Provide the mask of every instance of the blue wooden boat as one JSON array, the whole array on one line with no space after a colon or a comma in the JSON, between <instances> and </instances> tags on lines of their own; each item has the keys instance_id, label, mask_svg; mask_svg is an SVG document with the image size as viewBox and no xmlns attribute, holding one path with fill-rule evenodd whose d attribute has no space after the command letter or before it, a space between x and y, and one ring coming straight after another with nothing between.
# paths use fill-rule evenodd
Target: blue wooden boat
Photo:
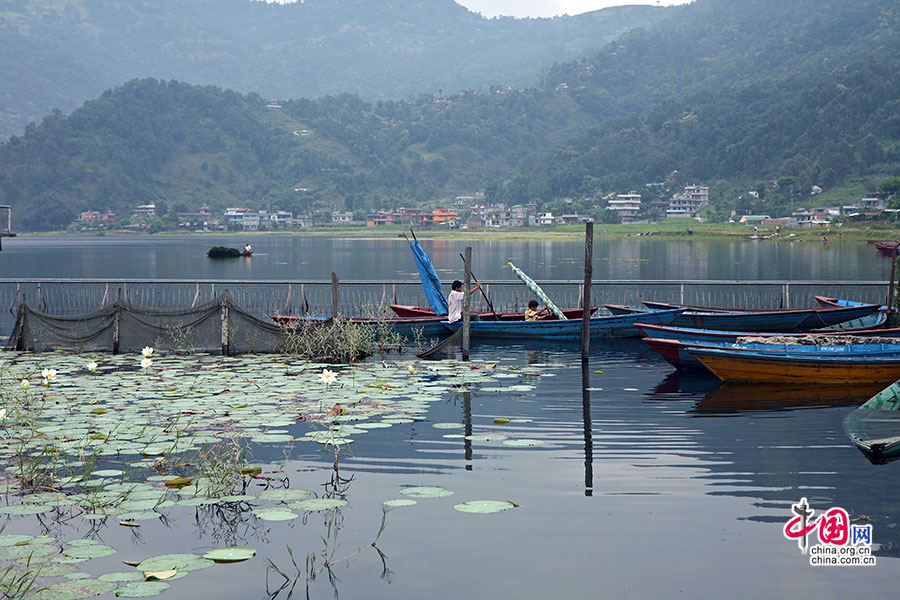
<instances>
[{"instance_id":1,"label":"blue wooden boat","mask_svg":"<svg viewBox=\"0 0 900 600\"><path fill-rule=\"evenodd\" d=\"M891 328L848 330L814 330L810 332L786 333L714 330L645 324L635 324L645 338L663 338L688 342L721 342L736 343L740 337L770 337L774 336L787 337L796 337L812 335L826 336L845 335L852 335L856 337L889 338L900 338L900 328Z\"/></svg>"},{"instance_id":2,"label":"blue wooden boat","mask_svg":"<svg viewBox=\"0 0 900 600\"><path fill-rule=\"evenodd\" d=\"M690 351L695 349L718 348L770 355L774 354L811 355L829 356L834 355L847 356L900 357L900 343L879 343L847 345L843 344L827 345L750 343L715 341L683 341L661 338L643 338L644 342L678 369L706 369L703 365Z\"/></svg>"},{"instance_id":3,"label":"blue wooden boat","mask_svg":"<svg viewBox=\"0 0 900 600\"><path fill-rule=\"evenodd\" d=\"M660 303L645 302L649 310L670 310L674 308L687 308L685 312L672 322L672 326L716 330L758 332L804 332L831 326L872 314L878 310L878 305L873 304L826 309L822 308L789 309L783 310L756 310L700 309ZM626 310L630 307L619 307Z\"/></svg>"},{"instance_id":4,"label":"blue wooden boat","mask_svg":"<svg viewBox=\"0 0 900 600\"><path fill-rule=\"evenodd\" d=\"M884 464L900 458L900 382L895 382L873 396L858 409L847 416L844 421L844 428L854 445L873 464Z\"/></svg>"},{"instance_id":5,"label":"blue wooden boat","mask_svg":"<svg viewBox=\"0 0 900 600\"><path fill-rule=\"evenodd\" d=\"M473 337L491 338L539 339L572 341L581 339L582 319L542 321L470 321L470 332ZM639 323L667 324L683 313L684 309L663 310L623 315L594 317L590 319L590 332L592 338L609 338L640 337L640 331L634 326ZM463 324L460 320L453 323L443 322L448 329L455 331Z\"/></svg>"},{"instance_id":6,"label":"blue wooden boat","mask_svg":"<svg viewBox=\"0 0 900 600\"><path fill-rule=\"evenodd\" d=\"M876 356L864 353L836 352L830 354L818 352L801 352L780 353L718 348L688 348L689 352L720 379L727 382L748 383L758 383L803 382L807 384L890 383L900 378L900 356Z\"/></svg>"}]
</instances>

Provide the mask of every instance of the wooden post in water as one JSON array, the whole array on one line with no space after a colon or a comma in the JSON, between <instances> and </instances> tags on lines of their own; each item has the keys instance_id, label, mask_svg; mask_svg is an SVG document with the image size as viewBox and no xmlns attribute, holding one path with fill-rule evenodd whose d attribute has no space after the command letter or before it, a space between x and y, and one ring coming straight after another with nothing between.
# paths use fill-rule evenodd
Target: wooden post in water
<instances>
[{"instance_id":1,"label":"wooden post in water","mask_svg":"<svg viewBox=\"0 0 900 600\"><path fill-rule=\"evenodd\" d=\"M472 247L465 247L465 265L463 291L464 295L463 301L462 322L463 331L462 336L462 358L465 362L469 360L470 340L470 291L472 278L471 271L471 263Z\"/></svg>"},{"instance_id":2,"label":"wooden post in water","mask_svg":"<svg viewBox=\"0 0 900 600\"><path fill-rule=\"evenodd\" d=\"M586 222L585 247L584 284L582 298L582 361L586 363L588 361L590 346L590 327L591 305L592 269L593 227L593 222Z\"/></svg>"},{"instance_id":3,"label":"wooden post in water","mask_svg":"<svg viewBox=\"0 0 900 600\"><path fill-rule=\"evenodd\" d=\"M119 354L120 336L120 313L123 307L122 298L122 289L118 288L117 300L114 305L113 332L113 346L112 350L113 354Z\"/></svg>"},{"instance_id":4,"label":"wooden post in water","mask_svg":"<svg viewBox=\"0 0 900 600\"><path fill-rule=\"evenodd\" d=\"M226 288L221 304L221 349L223 357L229 355L229 329L228 325L229 321L228 314L228 291Z\"/></svg>"},{"instance_id":5,"label":"wooden post in water","mask_svg":"<svg viewBox=\"0 0 900 600\"><path fill-rule=\"evenodd\" d=\"M331 277L331 290L332 308L331 315L333 319L338 319L340 312L340 300L339 281L336 273L332 272Z\"/></svg>"},{"instance_id":6,"label":"wooden post in water","mask_svg":"<svg viewBox=\"0 0 900 600\"><path fill-rule=\"evenodd\" d=\"M895 280L895 273L898 250L900 247L900 242L895 247L892 254L891 273L888 293L887 306L890 312L894 308L893 303ZM889 322L888 326L892 326Z\"/></svg>"}]
</instances>

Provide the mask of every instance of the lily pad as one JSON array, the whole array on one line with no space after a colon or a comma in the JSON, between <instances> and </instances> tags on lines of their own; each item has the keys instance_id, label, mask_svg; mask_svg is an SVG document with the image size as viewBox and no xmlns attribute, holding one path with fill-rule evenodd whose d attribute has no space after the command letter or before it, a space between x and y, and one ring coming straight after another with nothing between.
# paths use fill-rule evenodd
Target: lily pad
<instances>
[{"instance_id":1,"label":"lily pad","mask_svg":"<svg viewBox=\"0 0 900 600\"><path fill-rule=\"evenodd\" d=\"M454 505L454 509L461 512L480 514L489 514L504 511L515 507L512 502L505 501L483 500L476 500Z\"/></svg>"},{"instance_id":2,"label":"lily pad","mask_svg":"<svg viewBox=\"0 0 900 600\"><path fill-rule=\"evenodd\" d=\"M310 497L310 492L302 489L294 489L288 488L286 489L270 489L261 491L258 495L258 499L262 500L281 501L294 501Z\"/></svg>"},{"instance_id":3,"label":"lily pad","mask_svg":"<svg viewBox=\"0 0 900 600\"><path fill-rule=\"evenodd\" d=\"M544 443L543 441L534 439L523 439L507 439L502 442L504 445L516 447L527 447L541 445Z\"/></svg>"},{"instance_id":4,"label":"lily pad","mask_svg":"<svg viewBox=\"0 0 900 600\"><path fill-rule=\"evenodd\" d=\"M417 486L419 487L411 487L400 490L402 494L418 498L436 498L449 496L453 494L454 492L441 487Z\"/></svg>"},{"instance_id":5,"label":"lily pad","mask_svg":"<svg viewBox=\"0 0 900 600\"><path fill-rule=\"evenodd\" d=\"M30 600L80 600L97 596L110 592L116 589L116 584L111 582L105 582L94 579L82 579L80 580L69 580L41 589L27 598Z\"/></svg>"},{"instance_id":6,"label":"lily pad","mask_svg":"<svg viewBox=\"0 0 900 600\"><path fill-rule=\"evenodd\" d=\"M231 547L212 550L205 553L202 557L217 563L229 563L247 560L255 556L256 552L253 548L245 547Z\"/></svg>"},{"instance_id":7,"label":"lily pad","mask_svg":"<svg viewBox=\"0 0 900 600\"><path fill-rule=\"evenodd\" d=\"M384 505L390 507L396 507L409 506L417 504L417 501L409 499L393 499L382 502Z\"/></svg>"},{"instance_id":8,"label":"lily pad","mask_svg":"<svg viewBox=\"0 0 900 600\"><path fill-rule=\"evenodd\" d=\"M155 596L163 592L169 588L171 585L163 581L139 581L128 583L116 590L115 595L118 597L146 597Z\"/></svg>"},{"instance_id":9,"label":"lily pad","mask_svg":"<svg viewBox=\"0 0 900 600\"><path fill-rule=\"evenodd\" d=\"M347 505L348 501L341 499L319 498L310 498L289 504L288 506L293 509L308 511L319 511L339 508Z\"/></svg>"},{"instance_id":10,"label":"lily pad","mask_svg":"<svg viewBox=\"0 0 900 600\"><path fill-rule=\"evenodd\" d=\"M300 516L295 513L282 508L263 508L261 509L257 509L253 511L256 516L262 520L267 521L281 521L292 520Z\"/></svg>"},{"instance_id":11,"label":"lily pad","mask_svg":"<svg viewBox=\"0 0 900 600\"><path fill-rule=\"evenodd\" d=\"M136 581L141 581L145 578L141 573L131 571L127 572L116 572L99 575L98 580L108 582L112 582L116 583Z\"/></svg>"},{"instance_id":12,"label":"lily pad","mask_svg":"<svg viewBox=\"0 0 900 600\"><path fill-rule=\"evenodd\" d=\"M116 549L112 547L98 544L70 547L63 550L63 555L71 559L80 559L85 560L112 555L116 553Z\"/></svg>"}]
</instances>

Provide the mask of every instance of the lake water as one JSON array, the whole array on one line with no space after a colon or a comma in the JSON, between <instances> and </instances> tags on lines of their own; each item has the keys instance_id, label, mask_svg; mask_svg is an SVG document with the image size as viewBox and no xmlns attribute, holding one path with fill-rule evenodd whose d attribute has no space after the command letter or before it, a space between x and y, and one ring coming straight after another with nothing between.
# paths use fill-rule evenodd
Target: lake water
<instances>
[{"instance_id":1,"label":"lake water","mask_svg":"<svg viewBox=\"0 0 900 600\"><path fill-rule=\"evenodd\" d=\"M119 561L171 552L200 552L222 545L254 546L258 556L248 561L199 571L175 582L160 598L289 598L289 587L276 592L284 579L265 568L267 560L292 571L289 547L298 561L323 549L322 538L337 530L337 557L352 556L309 584L309 597L409 599L594 597L635 598L887 597L895 594L900 545L898 463L874 466L854 449L842 429L843 418L874 391L871 386L846 389L726 386L701 374L680 374L638 341L593 342L586 394L576 348L539 344L474 345L474 366L496 363L506 378L446 390L416 418L358 436L340 461L343 482L334 487L331 453L310 444L255 444L250 450L266 472L282 468L290 487L335 494L350 501L344 508L284 522L263 522L252 515L252 505L165 508L166 518L145 522L137 529L120 526L114 518L99 526L80 519L53 520L41 515L5 518L6 533L46 534L63 541L87 537L118 548L117 555L93 560L81 569L93 575L124 569ZM327 278L334 269L348 278L410 278L410 261L403 240L344 241L328 238L245 236L239 238L29 239L4 240L1 277ZM595 245L595 278L719 278L886 279L888 263L864 244L788 244L615 240ZM793 505L805 496L818 515L839 506L872 525L876 567L815 567L782 532ZM509 278L500 265L510 258L537 278L580 279L583 246L576 242L473 242L476 274L483 278ZM381 523L381 502L400 497L407 486L441 486L454 494L389 510L377 552L369 546ZM203 255L210 245L240 245L249 240L256 250L252 260L211 265ZM424 242L439 268L454 273L465 242ZM452 507L468 500L510 500L519 507L492 515L463 514ZM370 362L403 372L409 356L386 355ZM503 444L500 435L540 442L523 448ZM287 402L304 388L278 379ZM286 428L301 437L311 426L301 422ZM307 587L301 578L292 597L305 597ZM484 434L472 441L446 434ZM222 402L240 401L240 388ZM338 370L341 380L354 376L347 368ZM434 427L455 422L460 430Z\"/></svg>"},{"instance_id":2,"label":"lake water","mask_svg":"<svg viewBox=\"0 0 900 600\"><path fill-rule=\"evenodd\" d=\"M343 280L405 280L417 278L407 243L402 239L342 239L338 237L304 236L242 236L215 237L165 236L70 238L20 237L4 240L0 261L0 278L144 278L193 279L328 280L334 271ZM860 242L831 241L828 245L812 242L664 240L657 238L606 239L598 236L594 248L594 279L675 280L888 280L891 260L880 257L873 247ZM505 264L510 260L537 280L583 280L584 245L582 241L495 241L421 240L443 280L461 279L462 263L459 255L467 245L473 246L473 271L479 279L513 279ZM210 260L205 255L210 247L220 245L239 248L250 241L255 253L250 259Z\"/></svg>"}]
</instances>

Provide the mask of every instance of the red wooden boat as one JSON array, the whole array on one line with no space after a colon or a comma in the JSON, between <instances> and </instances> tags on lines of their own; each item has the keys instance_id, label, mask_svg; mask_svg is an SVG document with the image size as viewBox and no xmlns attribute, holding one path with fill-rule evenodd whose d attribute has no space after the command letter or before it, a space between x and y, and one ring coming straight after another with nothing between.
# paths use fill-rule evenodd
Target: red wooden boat
<instances>
[{"instance_id":1,"label":"red wooden boat","mask_svg":"<svg viewBox=\"0 0 900 600\"><path fill-rule=\"evenodd\" d=\"M397 305L393 304L389 306L399 318L411 318L434 317L434 313L431 308L405 305ZM506 312L494 314L490 312L473 312L474 315L478 315L479 320L488 321L498 320L497 317L502 321L524 321L524 312ZM568 319L578 319L582 318L583 313L582 309L570 309L562 311ZM555 316L551 314L540 320L557 320ZM590 311L592 315L598 308L593 306Z\"/></svg>"},{"instance_id":2,"label":"red wooden boat","mask_svg":"<svg viewBox=\"0 0 900 600\"><path fill-rule=\"evenodd\" d=\"M875 245L880 254L884 256L898 256L898 247L900 247L900 243L885 242L883 243L876 243Z\"/></svg>"}]
</instances>

